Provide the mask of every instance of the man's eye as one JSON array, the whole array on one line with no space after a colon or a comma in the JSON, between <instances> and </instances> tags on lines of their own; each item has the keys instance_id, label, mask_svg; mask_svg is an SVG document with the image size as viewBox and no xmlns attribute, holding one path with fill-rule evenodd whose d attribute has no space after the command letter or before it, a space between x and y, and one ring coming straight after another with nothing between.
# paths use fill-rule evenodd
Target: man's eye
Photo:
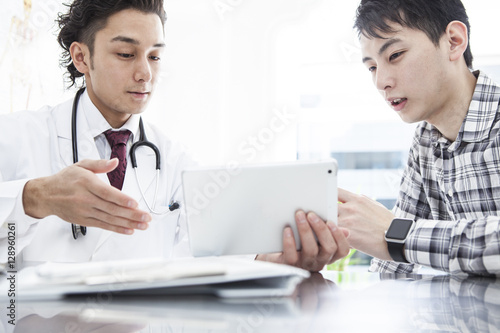
<instances>
[{"instance_id":1,"label":"man's eye","mask_svg":"<svg viewBox=\"0 0 500 333\"><path fill-rule=\"evenodd\" d=\"M154 61L160 61L161 60L160 57L156 56L151 56L150 59Z\"/></svg>"},{"instance_id":2,"label":"man's eye","mask_svg":"<svg viewBox=\"0 0 500 333\"><path fill-rule=\"evenodd\" d=\"M397 52L393 54L389 57L389 59L390 61L394 60L401 56L404 53L402 52Z\"/></svg>"},{"instance_id":3,"label":"man's eye","mask_svg":"<svg viewBox=\"0 0 500 333\"><path fill-rule=\"evenodd\" d=\"M118 53L119 56L123 58L130 58L134 56L131 54L122 53Z\"/></svg>"},{"instance_id":4,"label":"man's eye","mask_svg":"<svg viewBox=\"0 0 500 333\"><path fill-rule=\"evenodd\" d=\"M368 69L369 72L373 72L377 69L376 68L375 66L372 66L368 67Z\"/></svg>"}]
</instances>

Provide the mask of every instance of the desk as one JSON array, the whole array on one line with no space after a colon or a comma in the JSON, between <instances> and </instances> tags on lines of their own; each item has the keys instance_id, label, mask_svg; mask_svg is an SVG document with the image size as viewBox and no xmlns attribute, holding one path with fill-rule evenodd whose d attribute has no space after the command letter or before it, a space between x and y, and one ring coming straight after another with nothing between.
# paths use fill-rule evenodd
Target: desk
<instances>
[{"instance_id":1,"label":"desk","mask_svg":"<svg viewBox=\"0 0 500 333\"><path fill-rule=\"evenodd\" d=\"M363 271L340 272L328 271L314 274L300 285L293 297L240 300L228 300L205 296L134 297L124 298L117 295L106 294L51 302L34 302L18 304L18 321L14 332L83 332L291 332L500 332L500 281L484 278L472 278L460 279L444 275L380 275Z\"/></svg>"}]
</instances>

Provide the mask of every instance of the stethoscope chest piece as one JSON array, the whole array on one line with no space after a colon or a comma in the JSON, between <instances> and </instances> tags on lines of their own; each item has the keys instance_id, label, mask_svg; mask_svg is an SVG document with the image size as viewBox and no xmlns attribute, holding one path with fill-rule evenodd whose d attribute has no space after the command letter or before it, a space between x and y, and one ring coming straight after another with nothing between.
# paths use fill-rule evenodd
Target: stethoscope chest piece
<instances>
[{"instance_id":1,"label":"stethoscope chest piece","mask_svg":"<svg viewBox=\"0 0 500 333\"><path fill-rule=\"evenodd\" d=\"M71 224L72 230L73 238L76 239L81 235L85 236L87 231L87 229L86 227L74 224Z\"/></svg>"}]
</instances>

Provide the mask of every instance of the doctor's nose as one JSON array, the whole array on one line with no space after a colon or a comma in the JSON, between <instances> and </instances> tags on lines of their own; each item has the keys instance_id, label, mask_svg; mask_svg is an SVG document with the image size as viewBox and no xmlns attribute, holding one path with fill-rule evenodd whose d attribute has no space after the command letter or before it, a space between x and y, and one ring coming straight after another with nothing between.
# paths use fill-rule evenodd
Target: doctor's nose
<instances>
[{"instance_id":1,"label":"doctor's nose","mask_svg":"<svg viewBox=\"0 0 500 333\"><path fill-rule=\"evenodd\" d=\"M152 77L152 71L151 67L147 58L145 59L139 59L136 63L134 74L134 79L137 81L142 81L147 82L151 81Z\"/></svg>"}]
</instances>

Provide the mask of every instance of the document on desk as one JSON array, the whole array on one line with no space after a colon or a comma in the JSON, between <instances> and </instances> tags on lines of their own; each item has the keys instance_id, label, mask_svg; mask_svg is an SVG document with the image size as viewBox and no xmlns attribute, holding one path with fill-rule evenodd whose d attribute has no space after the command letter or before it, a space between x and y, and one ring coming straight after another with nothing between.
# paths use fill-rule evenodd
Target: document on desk
<instances>
[{"instance_id":1,"label":"document on desk","mask_svg":"<svg viewBox=\"0 0 500 333\"><path fill-rule=\"evenodd\" d=\"M225 298L270 297L279 297L291 295L299 283L310 275L308 271L289 266L233 257L206 257L202 258L188 258L172 260L164 260L160 259L79 263L48 263L22 270L19 275L19 297L25 299L55 299L88 294L109 293L120 296L144 295L209 294Z\"/></svg>"}]
</instances>

